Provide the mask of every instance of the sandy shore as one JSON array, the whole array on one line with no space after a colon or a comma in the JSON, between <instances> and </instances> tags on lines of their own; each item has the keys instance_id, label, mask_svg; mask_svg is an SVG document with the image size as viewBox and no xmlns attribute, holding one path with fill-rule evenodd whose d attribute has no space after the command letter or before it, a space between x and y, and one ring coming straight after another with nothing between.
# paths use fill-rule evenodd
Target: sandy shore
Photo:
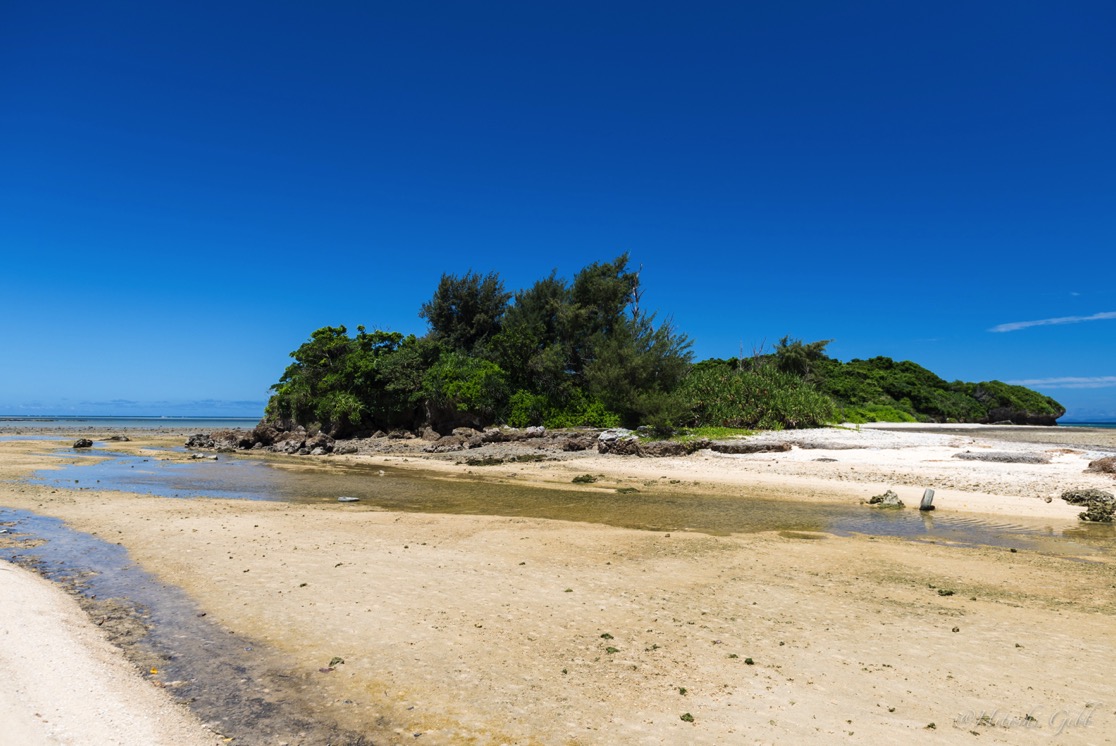
<instances>
[{"instance_id":1,"label":"sandy shore","mask_svg":"<svg viewBox=\"0 0 1116 746\"><path fill-rule=\"evenodd\" d=\"M175 704L165 693L143 681L117 648L112 647L73 599L33 573L3 562L0 566L0 594L5 608L0 620L0 742L19 745L62 744L201 746L221 742L205 731L185 707Z\"/></svg>"},{"instance_id":2,"label":"sandy shore","mask_svg":"<svg viewBox=\"0 0 1116 746\"><path fill-rule=\"evenodd\" d=\"M211 620L277 655L310 707L331 721L380 743L575 744L870 743L995 743L1112 743L1116 738L1116 687L1111 678L1116 579L1111 552L1085 556L786 531L724 536L638 531L588 524L492 516L428 515L349 507L220 500L171 500L103 491L63 491L14 480L55 461L40 443L4 440L0 449L0 505L62 518L75 528L122 543L141 566L188 593ZM1018 428L1009 440L975 427L932 432L865 428L764 436L802 439L788 452L730 456L705 452L682 458L642 459L585 454L554 461L469 468L448 456L324 457L435 469L446 477L567 486L577 473L604 475L587 492L637 484L643 491L758 496L852 504L890 487L911 505L932 486L940 513L1061 522L1080 511L1050 498L1073 486L1116 490L1112 477L1082 472L1089 459L1116 451L1115 435ZM14 696L8 674L0 688L0 718L32 728L41 710ZM1041 465L954 459L964 451L1041 453L1050 461ZM9 601L8 583L1 586L9 630L51 626ZM17 644L2 665L31 671ZM163 437L119 445L128 450L181 441ZM66 741L40 729L42 743L99 742L93 739ZM127 696L144 713L158 714L160 706ZM97 628L85 625L92 638L78 647L95 648ZM151 683L132 676L139 688L162 695ZM257 743L248 731L232 743Z\"/></svg>"}]
</instances>

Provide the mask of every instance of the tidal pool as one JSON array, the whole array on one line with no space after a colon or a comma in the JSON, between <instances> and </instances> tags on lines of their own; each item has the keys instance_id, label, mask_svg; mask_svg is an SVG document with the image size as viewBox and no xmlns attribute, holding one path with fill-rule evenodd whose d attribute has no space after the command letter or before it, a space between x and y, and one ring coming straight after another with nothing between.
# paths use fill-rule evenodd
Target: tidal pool
<instances>
[{"instance_id":1,"label":"tidal pool","mask_svg":"<svg viewBox=\"0 0 1116 746\"><path fill-rule=\"evenodd\" d=\"M513 516L597 523L626 528L659 531L693 531L716 535L773 531L893 536L970 545L987 545L1082 556L1116 550L1116 531L1112 525L1083 524L1073 520L995 518L949 513L921 513L917 509L883 510L863 506L760 498L743 493L738 495L687 494L655 485L638 487L638 492L621 493L613 489L568 489L489 481L475 474L449 478L419 469L343 464L292 463L284 465L253 457L219 455L219 460L177 461L94 450L73 464L35 473L34 480L63 490L95 489L125 491L174 498L215 498L282 501L296 503L336 503L339 496L359 497L359 501L337 509L378 509L411 512Z\"/></svg>"}]
</instances>

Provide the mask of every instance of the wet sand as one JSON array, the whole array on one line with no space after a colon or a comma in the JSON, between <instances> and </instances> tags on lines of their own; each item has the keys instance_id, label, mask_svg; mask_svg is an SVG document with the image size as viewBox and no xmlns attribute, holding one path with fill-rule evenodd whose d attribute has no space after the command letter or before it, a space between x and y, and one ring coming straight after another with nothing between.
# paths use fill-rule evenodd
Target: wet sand
<instances>
[{"instance_id":1,"label":"wet sand","mask_svg":"<svg viewBox=\"0 0 1116 746\"><path fill-rule=\"evenodd\" d=\"M277 655L298 682L306 704L331 723L380 743L587 744L972 742L1029 743L1044 737L1067 743L1111 743L1116 732L1116 692L1110 675L1116 576L1111 554L1084 556L793 531L715 536L686 532L653 532L541 519L387 512L363 506L306 505L209 499L175 500L104 491L53 491L44 485L3 481L0 505L60 517L73 527L122 544L143 568L186 592L211 621ZM1113 478L1081 472L1098 443L987 441L977 433L889 433L866 433L859 446L730 457L705 453L678 459L641 459L588 455L561 461L468 468L448 458L358 457L366 462L434 469L444 477L565 486L579 472L605 475L586 489L701 490L852 503L892 486L911 505L926 487L938 488L939 511L1063 520L1080 510L1044 498L1067 487L1116 488ZM0 441L0 480L18 479L52 461L40 442ZM953 451L1014 448L1049 451L1050 464L1008 464L954 460ZM813 438L855 438L857 433L815 432ZM181 440L113 444L123 450ZM253 743L253 733L241 732L233 743Z\"/></svg>"}]
</instances>

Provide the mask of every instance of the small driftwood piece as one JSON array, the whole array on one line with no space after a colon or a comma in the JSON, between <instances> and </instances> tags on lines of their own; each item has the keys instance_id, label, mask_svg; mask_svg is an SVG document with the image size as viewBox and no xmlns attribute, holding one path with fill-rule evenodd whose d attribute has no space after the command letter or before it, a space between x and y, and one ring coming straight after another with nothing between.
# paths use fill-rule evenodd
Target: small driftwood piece
<instances>
[{"instance_id":1,"label":"small driftwood piece","mask_svg":"<svg viewBox=\"0 0 1116 746\"><path fill-rule=\"evenodd\" d=\"M922 497L919 509L921 511L931 511L935 509L932 503L935 494L933 489L926 488Z\"/></svg>"}]
</instances>

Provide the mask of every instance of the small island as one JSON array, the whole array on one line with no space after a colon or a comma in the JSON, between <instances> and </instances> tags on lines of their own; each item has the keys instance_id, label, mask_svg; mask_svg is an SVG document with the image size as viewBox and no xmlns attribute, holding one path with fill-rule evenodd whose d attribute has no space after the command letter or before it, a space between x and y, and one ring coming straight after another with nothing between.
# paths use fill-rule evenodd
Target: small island
<instances>
[{"instance_id":1,"label":"small island","mask_svg":"<svg viewBox=\"0 0 1116 746\"><path fill-rule=\"evenodd\" d=\"M837 423L900 422L1054 425L1066 409L1051 398L1024 387L998 382L948 382L913 362L880 357L842 362L826 355L827 340L808 342L784 337L770 350L757 350L751 356L693 362L689 337L645 309L639 270L632 271L627 253L611 261L590 264L568 281L552 273L525 290L509 293L497 274L443 275L430 300L418 312L431 326L423 337L360 327L352 337L345 326L320 328L290 356L294 359L274 386L263 423L272 429L321 431L332 438L350 438L401 430L421 432L427 428L445 436L462 427L481 429L492 425L647 429L664 436L681 429L724 428L763 429L807 428Z\"/></svg>"}]
</instances>

